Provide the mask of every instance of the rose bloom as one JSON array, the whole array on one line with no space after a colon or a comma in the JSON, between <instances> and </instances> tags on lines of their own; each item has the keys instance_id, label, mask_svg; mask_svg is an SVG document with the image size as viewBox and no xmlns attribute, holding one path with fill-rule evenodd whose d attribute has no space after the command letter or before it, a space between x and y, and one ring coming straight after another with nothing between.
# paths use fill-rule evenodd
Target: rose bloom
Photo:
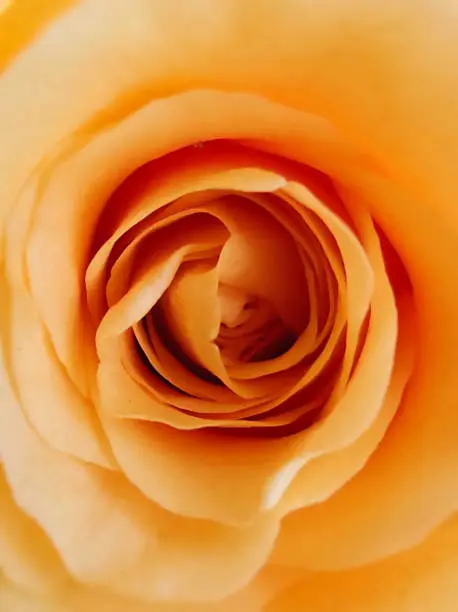
<instances>
[{"instance_id":1,"label":"rose bloom","mask_svg":"<svg viewBox=\"0 0 458 612\"><path fill-rule=\"evenodd\" d=\"M438 0L391 2L379 0L15 0L2 5L0 20L0 232L1 236L0 549L0 610L7 612L320 612L451 612L457 610L458 532L458 204L458 13L454 2Z\"/></svg>"}]
</instances>

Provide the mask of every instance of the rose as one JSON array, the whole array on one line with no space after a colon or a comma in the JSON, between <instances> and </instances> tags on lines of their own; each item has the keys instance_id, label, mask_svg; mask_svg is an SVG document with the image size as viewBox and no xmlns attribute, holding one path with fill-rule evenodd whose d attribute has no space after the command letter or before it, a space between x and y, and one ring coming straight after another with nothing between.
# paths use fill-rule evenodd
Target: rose
<instances>
[{"instance_id":1,"label":"rose","mask_svg":"<svg viewBox=\"0 0 458 612\"><path fill-rule=\"evenodd\" d=\"M0 439L4 477L1 495L2 604L6 610L269 610L454 610L456 556L456 428L454 259L457 252L454 163L457 143L453 8L441 3L389 5L378 3L235 2L179 3L87 0L73 3L15 3L0 17L0 58L6 68L0 78L0 181L3 249L1 278L3 370Z\"/></svg>"}]
</instances>

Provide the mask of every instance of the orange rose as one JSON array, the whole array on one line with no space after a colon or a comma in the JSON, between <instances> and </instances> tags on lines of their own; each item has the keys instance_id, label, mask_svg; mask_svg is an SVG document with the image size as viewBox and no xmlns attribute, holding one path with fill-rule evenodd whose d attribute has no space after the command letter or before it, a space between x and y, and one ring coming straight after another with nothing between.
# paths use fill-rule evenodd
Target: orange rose
<instances>
[{"instance_id":1,"label":"orange rose","mask_svg":"<svg viewBox=\"0 0 458 612\"><path fill-rule=\"evenodd\" d=\"M10 612L146 612L455 611L458 555L458 392L457 388L458 324L456 161L458 153L457 18L451 2L204 0L15 0L0 15L0 177L2 379L0 409L0 569L0 609Z\"/></svg>"}]
</instances>

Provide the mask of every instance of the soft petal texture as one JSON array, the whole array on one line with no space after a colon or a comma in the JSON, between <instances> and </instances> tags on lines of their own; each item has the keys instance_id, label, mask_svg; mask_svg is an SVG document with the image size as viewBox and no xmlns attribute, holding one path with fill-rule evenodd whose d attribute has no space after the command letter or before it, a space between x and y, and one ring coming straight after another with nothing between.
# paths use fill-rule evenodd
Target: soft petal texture
<instances>
[{"instance_id":1,"label":"soft petal texture","mask_svg":"<svg viewBox=\"0 0 458 612\"><path fill-rule=\"evenodd\" d=\"M47 422L41 405L23 383L35 373L42 383L35 393L53 409L74 379L90 385L86 370L77 367L78 347L70 341L77 328L82 254L68 238L83 210L96 211L114 185L148 157L206 139L237 137L266 150L290 156L329 172L345 197L368 210L399 253L410 276L415 299L417 356L413 377L403 395L409 358L399 357L391 381L381 381L386 403L375 402L363 421L338 424L347 448L338 451L330 468L324 455L323 474L332 473L331 486L322 488L307 478L295 453L268 455L260 442L249 455L244 446L214 438L204 447L204 439L158 425L152 436L145 423L125 428L121 451L119 423L110 423L116 453L128 464L141 459L142 443L155 445L165 473L157 475L146 461L140 476L145 492L174 510L241 524L261 508L284 502L279 512L303 508L283 519L276 560L310 569L333 570L357 567L415 545L458 508L457 463L456 368L458 345L456 261L457 254L456 161L458 150L456 63L456 8L451 2L323 2L241 3L234 0L195 0L179 5L141 0L112 0L108 19L105 1L86 0L65 13L33 47L20 54L0 81L0 196L2 218L8 215L32 170L64 171L51 185L51 205L21 211L16 223L39 231L13 239L12 246L27 243L27 258L6 248L10 277L26 262L30 272L50 265L57 251L55 300L45 300L48 286L41 278L22 279L8 297L15 346L25 344L25 357L13 354L8 372L14 372L24 404L20 413L14 399L2 397L2 460L16 500L49 532L71 572L79 577L115 576L119 558L100 544L120 533L127 566L141 556L146 527L135 511L123 513L100 483L118 481L117 465L102 438L88 440L91 427L89 393L74 398L73 409L59 421ZM367 568L315 575L305 587L285 595L273 610L298 605L332 610L353 597L353 610L374 605L368 594L380 581L389 587L376 590L380 609L446 609L454 598L440 553L455 565L453 536L435 541L439 552L428 558L435 570L413 559L421 547L399 560L386 560L386 569ZM0 35L2 60L8 61L45 24L46 11L27 21L13 5L3 16L11 37ZM384 356L385 319L393 318L394 296L388 297L383 268L376 253L378 322L369 353ZM93 495L78 500L82 530L76 538L73 510L64 504L61 515L40 496L52 490L47 479L66 490L75 482ZM237 569L218 594L244 585L267 554L276 529L269 524L257 559L238 575ZM261 477L255 490L233 500L235 485L254 465ZM384 440L364 468L340 490L336 490L363 467L391 418L391 400L402 395L402 404ZM210 446L216 459L226 444L228 449L217 483L207 466ZM19 584L30 569L7 557L5 566ZM370 162L341 144L343 136L371 154ZM169 139L157 127L173 120L180 138ZM53 244L47 244L45 228L56 223L63 229ZM188 456L200 490L186 480ZM123 481L121 497L128 506L133 487ZM70 316L56 326L52 313L63 308ZM102 528L94 528L92 511L107 519ZM65 220L59 214L64 199L73 213ZM119 121L153 98L153 103L118 125ZM55 145L66 140L57 159L48 157ZM392 321L386 346L393 348L395 325ZM308 452L312 471L318 445ZM27 449L14 447L11 438L22 439ZM192 87L214 91L181 94ZM269 462L269 483L260 458ZM48 363L31 366L40 354ZM218 89L242 92L225 97ZM360 451L361 441L370 440L370 448ZM56 342L55 353L49 349L49 335ZM75 456L102 467L77 463ZM62 4L42 3L60 12ZM396 180L403 195L385 179ZM14 592L5 607L14 609ZM185 575L184 584L191 584L193 573ZM134 581L125 588L140 592ZM74 419L80 408L87 418ZM393 599L402 588L404 599ZM33 296L39 308L30 308Z\"/></svg>"},{"instance_id":2,"label":"soft petal texture","mask_svg":"<svg viewBox=\"0 0 458 612\"><path fill-rule=\"evenodd\" d=\"M244 587L263 565L270 552L278 530L277 521L268 517L240 530L216 523L191 521L170 515L154 504L149 503L120 475L85 465L48 449L30 429L18 410L10 411L13 404L10 391L4 382L1 389L0 418L0 439L5 471L18 503L51 537L71 575L90 584L107 584L119 592L152 601L165 599L180 600L209 600L223 598Z\"/></svg>"},{"instance_id":3,"label":"soft petal texture","mask_svg":"<svg viewBox=\"0 0 458 612\"><path fill-rule=\"evenodd\" d=\"M405 298L397 305L400 321L400 335L398 339L396 359L393 373L385 397L383 406L373 424L352 444L334 453L315 458L308 464L307 468L299 471L279 503L278 510L285 515L290 511L296 510L306 505L322 502L334 494L364 466L384 436L398 408L414 366L415 329L413 313L414 309L411 298ZM290 560L292 565L297 560L295 548L303 560L304 549L296 544L302 536L300 514L299 516L299 526L287 551L281 552L282 547L289 539L288 518L285 522L286 530L280 534L278 547L275 553Z\"/></svg>"},{"instance_id":4,"label":"soft petal texture","mask_svg":"<svg viewBox=\"0 0 458 612\"><path fill-rule=\"evenodd\" d=\"M382 211L375 210L374 212L378 214L380 215L378 216L381 216L383 211L381 210ZM409 210L409 208L405 207L403 207L403 210ZM445 511L449 511L451 510L447 510ZM453 509L453 506L452 507Z\"/></svg>"},{"instance_id":5,"label":"soft petal texture","mask_svg":"<svg viewBox=\"0 0 458 612\"><path fill-rule=\"evenodd\" d=\"M63 367L59 362L31 303L27 297L16 293L2 314L3 318L8 320L11 331L9 337L5 334L3 339L5 347L11 347L11 372L15 377L22 406L39 433L56 449L71 454L75 454L84 460L108 467L113 465L110 451L100 429L92 403L85 397L69 382ZM66 410L62 412L62 405L66 405Z\"/></svg>"},{"instance_id":6,"label":"soft petal texture","mask_svg":"<svg viewBox=\"0 0 458 612\"><path fill-rule=\"evenodd\" d=\"M20 588L41 593L45 593L60 587L69 580L57 553L47 537L40 529L31 518L19 510L14 501L7 482L2 473L0 485L0 571L6 579Z\"/></svg>"},{"instance_id":7,"label":"soft petal texture","mask_svg":"<svg viewBox=\"0 0 458 612\"><path fill-rule=\"evenodd\" d=\"M46 27L51 20L70 7L75 4L75 0L43 0L39 2L32 0L1 0L0 5L0 71L29 43Z\"/></svg>"},{"instance_id":8,"label":"soft petal texture","mask_svg":"<svg viewBox=\"0 0 458 612\"><path fill-rule=\"evenodd\" d=\"M456 240L442 225L441 221L427 211L416 212L417 221L413 226L407 219L414 203L403 200L386 182L362 183L358 190L349 190L346 195L379 210L381 222L385 222L407 268L415 291L417 316L416 328L417 340L416 366L394 424L364 470L325 504L301 510L285 519L281 535L285 544L293 534L296 548L298 541L302 542L300 560L297 555L287 555L293 565L299 560L302 566L315 569L338 569L363 564L407 548L419 542L436 526L454 512L458 505L458 491L454 471L458 456L455 441L458 424L456 420L456 392L455 369L457 344L449 341L457 333L455 312L458 296L456 283L444 282L444 270L448 270L456 249ZM424 256L424 244L429 244L428 257Z\"/></svg>"},{"instance_id":9,"label":"soft petal texture","mask_svg":"<svg viewBox=\"0 0 458 612\"><path fill-rule=\"evenodd\" d=\"M249 96L223 96L215 92L194 92L151 104L103 134L73 159L64 157L63 167L53 177L43 196L44 203L34 221L35 232L31 247L33 255L29 260L35 270L43 270L43 264L52 262L53 275L62 278L55 291L53 300L46 299L50 293L42 290L34 292L43 308L52 305L53 310L60 303L68 309L68 302L72 299L75 321L80 300L72 296L81 281L80 270L84 253L84 241L75 242L75 235L81 235L90 219L89 214L94 216L104 200L103 195L131 169L171 148L190 144L196 138L215 136L216 128L220 137L240 135L253 138L269 129L275 135L281 125L283 131L290 124L291 134L299 129L316 140L317 146L311 154L304 150L304 157L320 160L322 164L332 165L342 153L340 142L327 142L328 129L320 121ZM223 479L219 488L211 488L202 477L208 470L194 472L195 485L189 480L193 495L167 491L177 481L174 471L164 458L155 470L148 470L148 480L159 479L160 485L152 497L170 509L205 518L221 518L229 514L231 522L245 520L259 510L262 488L270 490L266 478L275 480L272 473L297 451L294 447L282 449L280 444L267 444L256 444L252 450L245 445L228 450L230 454L242 454L244 463L257 466L258 485L253 485L251 472L238 468L234 470L232 458L227 459L227 467L233 474L233 486ZM113 442L115 453L125 469L127 440L134 427L130 427L115 434L117 423L107 423L106 428ZM170 112L175 112L176 135L166 132L163 142L157 139L157 131ZM45 226L52 221L61 229L51 246L44 240L47 232L38 232L41 221ZM245 474L247 495L239 497L240 511L233 500L230 505L226 502L227 496L233 499L232 491L240 487L240 478ZM77 357L78 335L73 345L67 340L62 347L71 347ZM12 242L10 249L12 262L16 260L17 244ZM59 205L63 196L68 203L64 216ZM181 443L173 461L180 457L187 445ZM103 163L107 168L105 175L93 171ZM24 213L20 210L12 217L17 224ZM266 450L270 453L271 448L275 453L271 461L266 461ZM138 454L139 446L134 445L133 450L138 460L145 461ZM187 455L180 459L183 466L189 465ZM159 465L166 473L166 481L159 473ZM212 500L210 506L201 502L209 496ZM81 184L85 185L85 197L81 199ZM196 485L205 492L202 496L196 492ZM60 318L45 318L54 324ZM60 255L57 261L54 255L57 247ZM219 453L222 447L216 444L214 451ZM211 445L206 443L204 451L208 453ZM240 115L236 122L234 115L236 109ZM171 458L175 454L168 449L167 456ZM175 436L167 436L169 445ZM151 140L145 130L151 130ZM129 449L129 464L133 458ZM191 457L190 466L197 458ZM119 459L122 451L125 459ZM222 496L220 487L226 491ZM155 448L160 453L161 445ZM167 480L171 483L164 489ZM41 272L41 279L47 278ZM72 327L66 326L67 333Z\"/></svg>"},{"instance_id":10,"label":"soft petal texture","mask_svg":"<svg viewBox=\"0 0 458 612\"><path fill-rule=\"evenodd\" d=\"M161 602L157 603L143 603L138 600L125 598L121 596L113 596L105 591L74 585L64 587L49 596L38 597L17 589L12 585L4 581L0 583L0 602L8 612L62 612L83 612L87 610L101 612L166 612L231 612L236 609L242 612L264 612L266 604L271 601L276 594L297 580L297 575L280 567L272 566L262 570L249 585L237 593L220 602L176 603Z\"/></svg>"},{"instance_id":11,"label":"soft petal texture","mask_svg":"<svg viewBox=\"0 0 458 612\"><path fill-rule=\"evenodd\" d=\"M449 612L456 610L456 573L458 565L458 520L455 515L421 544L411 550L375 564L358 569L336 572L312 572L305 574L299 584L285 591L266 606L265 612L277 612L303 610L310 610L314 612L332 612L336 610L347 612L430 612L434 610Z\"/></svg>"},{"instance_id":12,"label":"soft petal texture","mask_svg":"<svg viewBox=\"0 0 458 612\"><path fill-rule=\"evenodd\" d=\"M71 133L75 126L124 92L124 109L137 100L203 82L226 88L263 93L285 102L325 115L359 141L364 149L376 154L395 175L447 218L454 218L451 200L455 178L452 161L455 157L454 110L458 92L450 64L455 56L454 34L455 6L445 1L418 5L413 0L399 4L387 4L377 1L368 4L359 0L344 4L334 1L312 5L291 0L277 7L259 0L250 4L250 10L235 0L185 2L178 16L168 4L120 0L111 3L110 28L101 27L105 22L104 2L88 0L70 11L52 25L49 34L23 55L3 80L2 118L10 125L4 134L17 135L16 122L28 133L32 144L13 174L9 171L12 161L16 167L18 142L10 149L9 137L3 150L10 153L10 162L2 166L11 179L1 189L9 190L25 169L33 165L60 135ZM18 81L25 73L36 76L33 85L35 95L26 111L15 112ZM33 68L36 63L48 66L49 78L45 82ZM257 33L256 44L246 45L241 41L251 28ZM57 41L62 52L57 59L52 50ZM66 27L71 27L72 39L65 41ZM75 99L73 92L82 90L87 94ZM297 82L307 82L306 90L296 87ZM287 66L286 70L272 70L272 66ZM181 40L178 48L169 41Z\"/></svg>"}]
</instances>

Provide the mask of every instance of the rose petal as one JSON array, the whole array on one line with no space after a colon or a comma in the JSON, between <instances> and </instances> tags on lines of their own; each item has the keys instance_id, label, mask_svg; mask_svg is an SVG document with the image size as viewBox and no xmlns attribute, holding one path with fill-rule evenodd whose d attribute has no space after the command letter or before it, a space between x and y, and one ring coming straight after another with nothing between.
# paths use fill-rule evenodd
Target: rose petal
<instances>
[{"instance_id":1,"label":"rose petal","mask_svg":"<svg viewBox=\"0 0 458 612\"><path fill-rule=\"evenodd\" d=\"M235 198L227 202L225 214L227 226L232 235L223 248L218 264L220 282L248 293L266 299L289 327L299 332L304 326L307 312L306 292L303 287L304 281L302 266L292 238L279 223L262 209L242 199ZM268 267L269 274L264 273Z\"/></svg>"},{"instance_id":2,"label":"rose petal","mask_svg":"<svg viewBox=\"0 0 458 612\"><path fill-rule=\"evenodd\" d=\"M444 272L453 260L457 241L437 218L418 208L415 203L403 197L391 186L379 179L362 183L358 189L345 189L345 198L372 208L400 254L414 288L418 317L416 366L398 415L379 449L361 473L327 503L304 512L294 536L308 541L302 557L307 567L338 568L362 564L405 549L419 542L438 524L450 515L458 505L458 492L453 475L456 453L455 435L456 373L454 368L456 344L449 340L455 333L454 325L457 296L457 284L444 281ZM404 218L415 211L417 221L414 226ZM429 244L428 257L424 256L424 244Z\"/></svg>"},{"instance_id":3,"label":"rose petal","mask_svg":"<svg viewBox=\"0 0 458 612\"><path fill-rule=\"evenodd\" d=\"M0 568L4 576L18 587L40 593L45 593L53 589L60 588L62 584L68 581L68 577L56 552L52 545L33 520L22 512L15 503L8 485L2 473L0 477Z\"/></svg>"},{"instance_id":4,"label":"rose petal","mask_svg":"<svg viewBox=\"0 0 458 612\"><path fill-rule=\"evenodd\" d=\"M384 389L389 379L396 336L395 313L393 298L386 278L380 252L369 248L377 279L370 330L364 351L349 390L342 400L343 404L323 422L315 432L306 432L298 439L266 443L240 440L237 445L232 439L216 444L216 438L193 435L184 441L180 432L174 432L158 426L135 423L130 424L107 421L106 426L116 457L132 480L150 497L171 510L193 516L212 518L236 523L247 519L262 507L271 507L276 504L302 465L314 457L349 444L371 425L383 402ZM361 395L360 386L368 384L363 372L373 377L372 412L368 410L366 397ZM142 444L154 445L154 453L150 458L156 465L147 467L146 453L140 451ZM241 470L235 449L242 454L244 465L250 465L250 470ZM368 241L378 243L370 229L364 228ZM221 476L224 468L225 474L219 483L215 482L215 471ZM237 501L233 500L235 490L244 492ZM295 467L291 473L284 470L286 465ZM114 384L107 379L108 393Z\"/></svg>"},{"instance_id":5,"label":"rose petal","mask_svg":"<svg viewBox=\"0 0 458 612\"><path fill-rule=\"evenodd\" d=\"M80 464L70 458L47 449L27 426L14 402L3 400L1 407L2 431L2 450L6 473L19 505L49 534L71 573L81 579L89 580L112 575L121 567L131 564L144 550L151 537L146 538L145 515L135 498L134 492L122 485L122 477ZM113 545L122 541L123 558L114 552ZM117 503L116 499L123 499L122 504Z\"/></svg>"},{"instance_id":6,"label":"rose petal","mask_svg":"<svg viewBox=\"0 0 458 612\"><path fill-rule=\"evenodd\" d=\"M168 253L161 258L159 254L155 254L158 260L150 269L143 270L143 275L139 274L133 285L125 296L118 302L113 305L107 313L98 329L96 338L100 360L108 349L104 349L105 339L120 335L144 317L162 296L172 281L187 251L187 247L183 247L174 252Z\"/></svg>"},{"instance_id":7,"label":"rose petal","mask_svg":"<svg viewBox=\"0 0 458 612\"><path fill-rule=\"evenodd\" d=\"M205 402L199 398L200 389L207 389L213 385L204 386L204 382L185 369L179 361L168 366L176 368L179 364L187 374L187 380L191 379L197 391L197 397L188 398L166 385L146 368L138 354L138 348L126 339L125 342L110 346L110 359L104 359L100 366L99 373L100 397L102 410L109 416L163 423L179 429L195 429L211 427L255 428L270 427L288 424L304 413L317 407L321 400L304 401L299 407L284 414L263 416L259 421L247 420L247 417L258 414L260 409L257 404L251 408L241 408L247 401L225 404L228 400L227 396L215 403L215 400ZM151 348L146 340L145 349L151 357ZM227 412L218 412L224 408ZM216 400L217 393L213 391Z\"/></svg>"},{"instance_id":8,"label":"rose petal","mask_svg":"<svg viewBox=\"0 0 458 612\"><path fill-rule=\"evenodd\" d=\"M413 369L415 350L415 318L413 314L415 310L411 297L404 297L397 304L400 326L400 330L396 350L396 359L389 387L386 394L382 409L372 425L351 445L333 453L323 455L311 461L297 474L276 509L280 515L285 516L292 511L324 501L337 491L366 464L383 438L398 408ZM289 520L296 524L302 519L298 514L285 519L284 524L275 552L276 558L288 564L302 566L304 558L302 546L298 544L298 538L302 538L302 528L289 530Z\"/></svg>"},{"instance_id":9,"label":"rose petal","mask_svg":"<svg viewBox=\"0 0 458 612\"><path fill-rule=\"evenodd\" d=\"M64 149L64 162L62 171L54 174L51 186L46 190L46 206L40 206L34 222L35 228L28 251L28 265L41 273L31 275L35 298L55 343L59 354L75 377L77 373L80 353L77 349L82 321L78 314L81 305L79 291L80 279L84 255L90 235L87 228L92 226L104 199L101 194L114 186L128 168L133 169L143 162L201 138L207 133L216 138L207 111L197 123L193 100L194 92L188 100L187 95L179 96L175 104L168 100L164 107L157 101L149 108L141 111L99 138L79 156L73 160L71 153L73 148L80 146L77 139ZM240 120L234 124L234 104L230 108L230 117L224 119L222 115L223 107L219 105L215 125L223 136L242 134L246 136L263 128L270 119L268 109L265 117L260 116L257 99L252 110L244 97ZM168 132L162 143L156 130L165 123L161 116L165 111L168 121L185 121L181 132L177 127L178 141L174 143L172 134ZM291 121L303 121L302 129L308 133L313 129L322 130L321 124L313 125L306 116L289 111L284 116ZM66 282L49 284L48 275L42 272L52 261L53 279L63 278ZM63 309L67 312L72 325L59 326L60 317L54 315ZM51 242L47 239L49 228L58 225L61 230ZM154 138L149 139L145 132L148 122L154 125ZM204 108L205 93L201 100L197 97L200 113ZM94 175L94 169L106 166L106 172ZM68 205L64 212L59 203L64 196ZM141 129L141 141L137 140L136 130ZM255 116L258 127L252 123L251 113ZM128 142L133 150L128 154ZM192 115L192 121L188 121L188 113ZM84 184L85 194L80 193ZM239 131L234 134L234 125ZM210 103L213 94L207 98ZM178 112L176 119L171 116ZM54 257L59 251L59 258Z\"/></svg>"},{"instance_id":10,"label":"rose petal","mask_svg":"<svg viewBox=\"0 0 458 612\"><path fill-rule=\"evenodd\" d=\"M126 193L121 189L116 200L121 202L121 214L108 238L99 249L89 265L86 275L86 282L89 306L96 320L103 307L99 297L107 281L103 272L113 248L120 239L130 231L135 230L135 235L125 250L131 249L155 228L163 227L171 222L167 214L152 220L148 217L172 202L181 198L186 194L197 193L198 204L206 203L206 193L216 189L234 189L238 191L271 190L284 184L284 179L269 168L264 170L261 162L257 170L256 158L239 150L226 152L224 148L211 145L203 151L178 153L170 159L158 160L151 170L154 179L148 180L139 193L130 194L127 186ZM108 202L107 212L110 222L116 214ZM134 182L134 188L138 189Z\"/></svg>"},{"instance_id":11,"label":"rose petal","mask_svg":"<svg viewBox=\"0 0 458 612\"><path fill-rule=\"evenodd\" d=\"M221 319L219 305L217 297L218 279L218 272L215 266L196 264L185 267L175 278L164 298L164 316L170 332L182 350L192 359L215 376L225 380L227 376L221 358L219 350L214 341L218 333Z\"/></svg>"},{"instance_id":12,"label":"rose petal","mask_svg":"<svg viewBox=\"0 0 458 612\"><path fill-rule=\"evenodd\" d=\"M60 612L64 609L68 612L83 612L87 610L97 610L97 612L155 612L231 612L235 609L252 612L263 612L265 604L273 599L275 595L297 580L295 573L277 566L269 566L262 569L250 583L235 594L218 601L208 603L203 601L196 603L175 603L162 601L144 603L136 599L126 598L119 594L114 595L103 590L77 585L57 590L52 596L40 598L23 591L15 589L11 584L0 582L0 602L8 612Z\"/></svg>"},{"instance_id":13,"label":"rose petal","mask_svg":"<svg viewBox=\"0 0 458 612\"><path fill-rule=\"evenodd\" d=\"M244 586L262 566L269 554L277 533L277 522L268 518L242 530L207 522L197 522L171 516L146 500L119 475L80 463L47 449L27 426L9 393L8 387L3 386L0 408L0 433L5 470L19 505L38 522L51 537L71 574L80 580L102 584L118 584L118 588L133 595L150 599L215 599L226 596ZM212 568L213 573L210 584L203 568ZM195 558L197 542L202 556ZM143 574L148 574L148 580L137 580Z\"/></svg>"},{"instance_id":14,"label":"rose petal","mask_svg":"<svg viewBox=\"0 0 458 612\"><path fill-rule=\"evenodd\" d=\"M160 599L178 601L220 600L244 588L264 565L271 551L272 546L278 532L278 525L269 518L261 519L255 524L239 529L224 527L220 524L183 518L178 520L173 518L170 522L161 527L159 548L146 554L139 564L120 576L120 582L114 589L123 594L153 601Z\"/></svg>"},{"instance_id":15,"label":"rose petal","mask_svg":"<svg viewBox=\"0 0 458 612\"><path fill-rule=\"evenodd\" d=\"M10 333L4 336L7 362L16 385L22 408L41 437L54 448L63 452L106 467L113 467L113 458L91 402L74 387L56 356L53 348L46 335L28 296L15 291L10 298L9 314L5 303L2 314L4 320L9 316Z\"/></svg>"},{"instance_id":16,"label":"rose petal","mask_svg":"<svg viewBox=\"0 0 458 612\"><path fill-rule=\"evenodd\" d=\"M281 198L270 199L264 194L247 194L247 198L252 200L265 209L290 232L292 238L297 244L305 275L305 283L301 290L307 295L309 320L305 329L291 348L285 353L267 362L257 363L251 363L240 365L236 364L228 366L229 373L238 378L253 378L290 367L306 357L317 349L329 333L333 325L340 331L334 335L336 340L343 329L344 323L344 313L340 313L339 320L335 320L335 292L330 290L335 281L334 273L344 285L343 274L340 263L333 259L334 266L329 266L325 251L307 225L302 226L302 220L297 214L293 217L280 208ZM326 293L329 300L328 316L325 325L320 329L319 320L324 305L320 293ZM326 288L323 292L323 283Z\"/></svg>"},{"instance_id":17,"label":"rose petal","mask_svg":"<svg viewBox=\"0 0 458 612\"><path fill-rule=\"evenodd\" d=\"M234 524L243 524L250 520L260 508L262 489L268 475L282 464L286 452L277 441L253 440L247 441L239 437L215 435L208 431L181 431L158 424L122 421L107 419L105 425L116 456L128 477L150 498L169 510L191 517L208 518Z\"/></svg>"},{"instance_id":18,"label":"rose petal","mask_svg":"<svg viewBox=\"0 0 458 612\"><path fill-rule=\"evenodd\" d=\"M15 0L1 0L0 5L0 69L3 70L7 64L13 60L15 56L22 51L45 26L61 13L75 4L75 0L44 0L31 11L30 5L26 2Z\"/></svg>"},{"instance_id":19,"label":"rose petal","mask_svg":"<svg viewBox=\"0 0 458 612\"><path fill-rule=\"evenodd\" d=\"M198 413L200 409L209 415L217 409L225 410L227 419L234 415L234 403L217 403L213 400L203 400L198 397L189 397L161 380L144 365L131 338L125 336L114 342L107 343L106 350L98 370L98 380L101 412L112 417L130 418L169 424L180 429L192 429L206 426L206 421L199 417L194 417L191 413ZM214 424L222 425L223 421L218 419Z\"/></svg>"},{"instance_id":20,"label":"rose petal","mask_svg":"<svg viewBox=\"0 0 458 612\"><path fill-rule=\"evenodd\" d=\"M227 389L211 383L198 376L194 373L165 347L149 316L146 322L138 324L134 327L135 336L141 348L151 365L158 374L176 388L193 397L211 400L211 404L225 402L234 401L234 409L239 403L238 398ZM129 415L124 411L125 417ZM147 419L147 414L142 416Z\"/></svg>"},{"instance_id":21,"label":"rose petal","mask_svg":"<svg viewBox=\"0 0 458 612\"><path fill-rule=\"evenodd\" d=\"M127 21L128 37L114 36L112 46L107 49L100 25L106 17L101 3L86 3L77 13L72 44L62 45L65 37L57 38L58 47L62 49L62 63L53 68L49 80L42 79L38 66L48 64L46 53L55 58L56 37L49 36L38 48L37 57L27 53L9 74L2 92L5 144L4 180L0 181L3 202L10 202L9 194L14 193L28 171L49 147L87 116L87 110L103 107L112 94L123 89L126 82L133 83L140 72L149 76L156 66L151 56L163 63L164 84L173 81L168 56L155 47L165 39L192 41L194 53L186 43L182 46L199 68L205 65L219 85L236 83L239 90L247 86L304 104L298 82L308 82L306 103L331 110L334 116L378 154L399 176L405 171L404 180L446 217L455 217L453 193L455 184L455 165L443 161L455 159L452 130L456 93L449 58L454 56L454 20L446 17L454 9L443 4L423 6L412 21L410 5L372 5L367 13L356 9L354 4L327 5L322 11L310 12L308 5L295 5L294 12L282 5L272 21L261 19L259 4L251 11L234 12L239 19L273 24L262 28L259 45L237 45L242 28L238 24L232 27L226 10L208 29L206 19L192 19L206 29L188 32L189 16L184 13L178 21L166 15L139 11L133 29L132 4L125 3L125 13L114 3L114 13L123 25ZM421 371L423 377L435 383L427 390L425 404L443 405L444 414L450 415L454 402L452 369L441 360L432 373L425 366ZM24 110L15 111L17 100L16 78L28 82L29 75L37 75L33 85L37 95ZM441 307L435 301L431 314L441 322L453 309L456 299L448 296ZM445 329L437 330L434 325L430 332L440 338L432 341L433 356L440 356L451 341L444 338ZM421 438L435 457L442 449L435 427L431 439ZM435 422L442 433L448 426L450 441L455 433L454 422L440 415ZM190 78L185 56L177 59L174 45L174 66L179 66L188 86ZM226 70L221 71L215 56L232 48L231 63L224 52ZM24 154L22 139L17 138L21 125L30 138L30 149ZM422 446L409 442L409 453L401 454L402 458L416 457ZM174 36L151 36L151 31L167 32L167 23L178 29ZM456 507L455 493L450 493L440 512ZM266 61L265 52L274 38L276 42L273 62ZM289 66L272 79L271 62ZM437 459L429 475L442 474L442 463ZM431 391L437 380L444 381L439 398ZM94 75L108 73L113 80L104 85ZM447 240L447 259L455 260L456 251ZM88 91L78 102L74 102L74 90ZM375 57L378 69L374 72L373 61L361 62L361 57ZM359 33L348 48L348 31ZM439 278L442 267L435 258L434 272ZM451 488L448 476L436 486ZM437 35L429 36L435 23L440 23ZM453 448L447 436L447 448L452 454ZM324 78L328 75L341 74L342 78ZM457 361L448 351L450 365ZM208 44L209 31L216 42ZM423 203L419 203L412 211L423 209ZM347 51L338 54L341 43ZM418 91L426 91L426 96L417 96ZM450 454L442 452L450 464ZM393 21L401 27L390 28ZM433 85L425 89L425 81Z\"/></svg>"},{"instance_id":22,"label":"rose petal","mask_svg":"<svg viewBox=\"0 0 458 612\"><path fill-rule=\"evenodd\" d=\"M456 516L442 526L424 542L411 550L390 558L384 561L358 569L336 572L310 573L305 575L302 581L276 598L271 604L266 607L266 612L282 612L286 610L312 610L316 612L331 612L337 609L350 612L385 612L390 609L399 612L429 612L433 610L452 612L456 609L456 573L458 565L458 521Z\"/></svg>"},{"instance_id":23,"label":"rose petal","mask_svg":"<svg viewBox=\"0 0 458 612\"><path fill-rule=\"evenodd\" d=\"M346 383L348 374L352 366L355 351L362 324L368 310L373 289L373 273L370 266L370 261L367 257L362 246L347 226L343 223L303 186L296 184L291 184L285 190L286 195L292 197L306 208L310 209L318 215L328 227L339 248L345 268L346 280L345 286L341 288L342 296L346 303L347 323L346 338L346 347L344 359L342 381L336 386L336 395ZM328 245L327 253L330 258L334 259L331 249ZM313 220L309 219L309 223L313 223Z\"/></svg>"}]
</instances>

